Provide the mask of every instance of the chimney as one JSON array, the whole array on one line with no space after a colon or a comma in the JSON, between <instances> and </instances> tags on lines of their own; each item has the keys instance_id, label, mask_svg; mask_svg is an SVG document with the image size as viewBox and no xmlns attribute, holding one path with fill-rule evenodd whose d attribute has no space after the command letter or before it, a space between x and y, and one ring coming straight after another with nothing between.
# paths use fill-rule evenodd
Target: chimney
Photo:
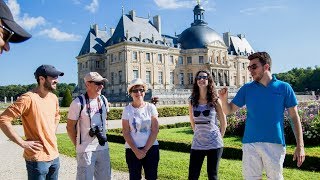
<instances>
[{"instance_id":1,"label":"chimney","mask_svg":"<svg viewBox=\"0 0 320 180\"><path fill-rule=\"evenodd\" d=\"M93 27L95 34L95 36L98 36L98 25L96 24L94 24Z\"/></svg>"},{"instance_id":2,"label":"chimney","mask_svg":"<svg viewBox=\"0 0 320 180\"><path fill-rule=\"evenodd\" d=\"M161 19L159 15L157 15L153 17L153 24L161 36Z\"/></svg>"},{"instance_id":3,"label":"chimney","mask_svg":"<svg viewBox=\"0 0 320 180\"><path fill-rule=\"evenodd\" d=\"M136 16L136 12L133 10L132 9L129 13L129 14L131 17L131 18L133 22Z\"/></svg>"},{"instance_id":4,"label":"chimney","mask_svg":"<svg viewBox=\"0 0 320 180\"><path fill-rule=\"evenodd\" d=\"M115 29L114 28L110 28L110 35L111 37L114 33Z\"/></svg>"}]
</instances>

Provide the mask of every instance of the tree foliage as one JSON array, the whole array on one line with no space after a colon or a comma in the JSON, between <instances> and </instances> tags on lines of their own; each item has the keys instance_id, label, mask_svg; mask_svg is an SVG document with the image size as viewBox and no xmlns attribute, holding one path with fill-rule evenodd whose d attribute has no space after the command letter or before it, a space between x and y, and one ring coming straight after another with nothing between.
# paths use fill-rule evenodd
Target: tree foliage
<instances>
[{"instance_id":1,"label":"tree foliage","mask_svg":"<svg viewBox=\"0 0 320 180\"><path fill-rule=\"evenodd\" d=\"M314 91L319 94L320 86L320 67L316 66L315 67L314 69L310 67L306 68L307 69L301 68L294 68L288 72L276 74L276 77L280 80L282 80L289 83L292 87L295 92Z\"/></svg>"},{"instance_id":2,"label":"tree foliage","mask_svg":"<svg viewBox=\"0 0 320 180\"><path fill-rule=\"evenodd\" d=\"M61 102L61 107L69 107L72 101L72 96L70 91L67 87L66 90L65 90L63 98Z\"/></svg>"},{"instance_id":3,"label":"tree foliage","mask_svg":"<svg viewBox=\"0 0 320 180\"><path fill-rule=\"evenodd\" d=\"M15 101L17 98L18 97L24 93L25 93L35 88L37 85L35 82L34 84L26 85L14 85L0 86L0 101L4 101L4 97L7 97L9 100L12 96L13 97ZM77 84L73 83L68 84L64 83L59 83L55 92L54 93L59 97L63 97L66 90L67 89L69 89L70 92L73 92Z\"/></svg>"}]
</instances>

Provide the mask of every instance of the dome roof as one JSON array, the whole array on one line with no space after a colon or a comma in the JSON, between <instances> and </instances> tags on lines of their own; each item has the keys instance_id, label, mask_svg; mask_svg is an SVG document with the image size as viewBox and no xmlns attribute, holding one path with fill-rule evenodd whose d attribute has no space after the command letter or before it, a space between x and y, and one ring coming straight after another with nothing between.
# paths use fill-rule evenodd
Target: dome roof
<instances>
[{"instance_id":1,"label":"dome roof","mask_svg":"<svg viewBox=\"0 0 320 180\"><path fill-rule=\"evenodd\" d=\"M178 42L179 43L181 44L181 48L184 49L204 48L206 47L206 45L211 43L217 40L224 44L223 38L215 31L209 27L205 25L194 25L196 26L191 26L191 27L185 30L179 35Z\"/></svg>"}]
</instances>

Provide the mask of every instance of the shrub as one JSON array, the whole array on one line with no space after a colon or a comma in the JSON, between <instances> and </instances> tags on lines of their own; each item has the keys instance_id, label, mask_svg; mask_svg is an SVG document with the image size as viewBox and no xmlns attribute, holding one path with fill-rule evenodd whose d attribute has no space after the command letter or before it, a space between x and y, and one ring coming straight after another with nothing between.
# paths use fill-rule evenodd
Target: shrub
<instances>
[{"instance_id":1,"label":"shrub","mask_svg":"<svg viewBox=\"0 0 320 180\"><path fill-rule=\"evenodd\" d=\"M72 101L72 96L70 91L67 87L64 93L63 98L61 102L61 107L69 107Z\"/></svg>"}]
</instances>

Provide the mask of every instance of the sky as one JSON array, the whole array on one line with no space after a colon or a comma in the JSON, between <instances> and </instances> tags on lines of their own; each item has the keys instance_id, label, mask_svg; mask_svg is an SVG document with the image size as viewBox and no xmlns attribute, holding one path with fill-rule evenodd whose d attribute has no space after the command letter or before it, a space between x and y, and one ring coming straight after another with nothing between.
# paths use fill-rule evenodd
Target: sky
<instances>
[{"instance_id":1,"label":"sky","mask_svg":"<svg viewBox=\"0 0 320 180\"><path fill-rule=\"evenodd\" d=\"M161 15L162 34L170 35L179 34L189 27L193 20L193 8L197 4L197 0L31 0L5 0L12 12L16 21L34 36L24 43L10 44L11 50L0 55L0 86L15 84L25 85L35 83L33 74L37 67L43 64L51 64L66 74L58 79L61 83L77 83L77 56L89 31L90 25L97 24L100 30L106 28L108 33L110 28L115 28L122 13L122 7L125 14L134 9L137 16L145 18ZM320 52L320 20L320 1L312 0L243 0L239 1L229 0L200 0L200 4L205 8L205 20L209 26L220 34L229 31L232 35L244 34L255 51L267 51L272 57L272 73L286 72L294 68L303 68L319 66L319 57L316 52Z\"/></svg>"}]
</instances>

